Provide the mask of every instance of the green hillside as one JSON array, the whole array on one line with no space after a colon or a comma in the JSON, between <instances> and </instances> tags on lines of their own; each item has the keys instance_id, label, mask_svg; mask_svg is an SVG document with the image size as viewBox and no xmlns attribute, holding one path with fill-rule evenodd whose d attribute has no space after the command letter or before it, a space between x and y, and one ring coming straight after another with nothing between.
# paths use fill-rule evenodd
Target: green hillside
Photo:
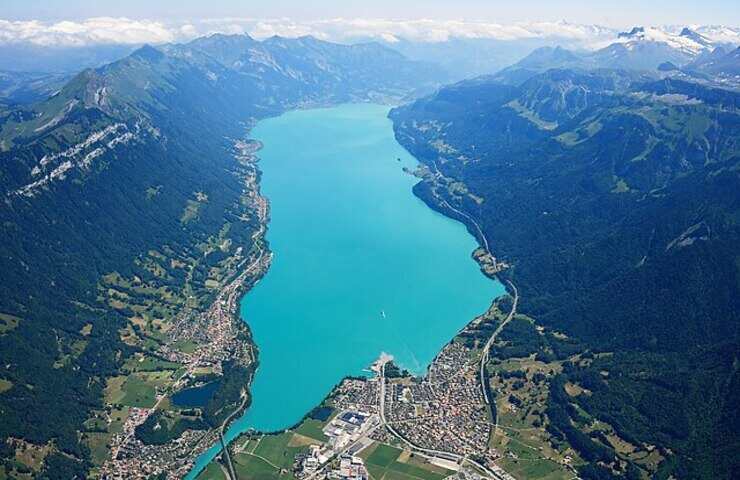
<instances>
[{"instance_id":1,"label":"green hillside","mask_svg":"<svg viewBox=\"0 0 740 480\"><path fill-rule=\"evenodd\" d=\"M671 78L656 80L641 74L612 71L550 70L513 85L485 78L445 87L436 94L390 112L399 140L430 169L414 191L434 208L453 216L442 200L469 214L481 225L494 254L513 266L505 273L519 287L521 310L547 329L562 332L576 341L578 348L561 358L569 359L562 374L550 380L549 428L554 439L567 439L592 466L582 471L583 477L598 478L628 474L627 460L593 453L613 446L593 435L583 437L596 420L609 424L621 437L637 444L657 445L666 458L656 475L660 478L730 478L739 469L736 452L739 444L737 411L740 341L740 120L739 93ZM587 382L589 394L572 396L558 393L565 382ZM598 354L598 360L581 360L575 352ZM576 412L590 415L585 424Z\"/></svg>"}]
</instances>

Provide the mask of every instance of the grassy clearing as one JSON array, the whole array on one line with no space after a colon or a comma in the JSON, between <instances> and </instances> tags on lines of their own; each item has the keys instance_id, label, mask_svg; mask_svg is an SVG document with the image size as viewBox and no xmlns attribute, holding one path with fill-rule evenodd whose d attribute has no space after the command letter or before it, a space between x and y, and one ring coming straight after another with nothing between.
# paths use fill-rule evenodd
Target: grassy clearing
<instances>
[{"instance_id":1,"label":"grassy clearing","mask_svg":"<svg viewBox=\"0 0 740 480\"><path fill-rule=\"evenodd\" d=\"M238 454L235 459L235 468L239 479L250 480L277 480L281 478L292 478L288 475L281 475L279 470L262 459L253 455L245 454Z\"/></svg>"},{"instance_id":2,"label":"grassy clearing","mask_svg":"<svg viewBox=\"0 0 740 480\"><path fill-rule=\"evenodd\" d=\"M627 193L631 191L630 187L629 186L624 179L614 176L613 177L615 182L615 186L614 187L611 191L613 193Z\"/></svg>"},{"instance_id":3,"label":"grassy clearing","mask_svg":"<svg viewBox=\"0 0 740 480\"><path fill-rule=\"evenodd\" d=\"M312 419L307 419L294 431L299 434L316 440L322 443L328 441L328 437L324 434L322 430L326 423L318 420Z\"/></svg>"},{"instance_id":4,"label":"grassy clearing","mask_svg":"<svg viewBox=\"0 0 740 480\"><path fill-rule=\"evenodd\" d=\"M289 447L303 447L317 444L317 441L315 439L296 433L295 432L288 444Z\"/></svg>"},{"instance_id":5,"label":"grassy clearing","mask_svg":"<svg viewBox=\"0 0 740 480\"><path fill-rule=\"evenodd\" d=\"M129 407L123 406L122 407L113 409L110 415L111 419L111 423L109 427L109 432L114 433L121 433L123 424L128 415Z\"/></svg>"},{"instance_id":6,"label":"grassy clearing","mask_svg":"<svg viewBox=\"0 0 740 480\"><path fill-rule=\"evenodd\" d=\"M427 480L442 480L452 473L447 471L441 472L428 468L413 464L394 461L387 467L385 478L394 478L395 474L399 473L405 476Z\"/></svg>"},{"instance_id":7,"label":"grassy clearing","mask_svg":"<svg viewBox=\"0 0 740 480\"><path fill-rule=\"evenodd\" d=\"M368 463L385 468L398 459L402 451L400 449L383 444L377 444L374 450L369 455L367 459Z\"/></svg>"},{"instance_id":8,"label":"grassy clearing","mask_svg":"<svg viewBox=\"0 0 740 480\"><path fill-rule=\"evenodd\" d=\"M199 345L191 340L186 340L182 339L184 340L179 340L173 344L173 347L181 352L190 354L196 351Z\"/></svg>"},{"instance_id":9,"label":"grassy clearing","mask_svg":"<svg viewBox=\"0 0 740 480\"><path fill-rule=\"evenodd\" d=\"M186 224L199 217L200 203L196 201L192 200L187 200L186 205L181 216L180 221L182 224Z\"/></svg>"},{"instance_id":10,"label":"grassy clearing","mask_svg":"<svg viewBox=\"0 0 740 480\"><path fill-rule=\"evenodd\" d=\"M547 439L542 429L534 429L518 431L501 429L499 434L495 436L492 444L501 451L507 454L496 462L513 476L518 479L530 479L549 480L570 479L574 476L563 463L565 457L569 455L574 459L574 463L581 463L574 451L568 448L562 451L552 448Z\"/></svg>"},{"instance_id":11,"label":"grassy clearing","mask_svg":"<svg viewBox=\"0 0 740 480\"><path fill-rule=\"evenodd\" d=\"M557 128L558 124L557 122L550 122L540 118L534 111L528 109L515 100L505 105L517 113L519 116L528 120L540 129L545 130L553 130Z\"/></svg>"},{"instance_id":12,"label":"grassy clearing","mask_svg":"<svg viewBox=\"0 0 740 480\"><path fill-rule=\"evenodd\" d=\"M112 377L107 380L107 384L105 390L105 399L106 403L111 404L116 404L120 402L123 398L125 394L123 393L122 388L123 383L126 381L127 376L115 376L117 377Z\"/></svg>"},{"instance_id":13,"label":"grassy clearing","mask_svg":"<svg viewBox=\"0 0 740 480\"><path fill-rule=\"evenodd\" d=\"M18 317L12 315L0 313L0 335L4 334L15 329L18 325L21 319Z\"/></svg>"},{"instance_id":14,"label":"grassy clearing","mask_svg":"<svg viewBox=\"0 0 740 480\"><path fill-rule=\"evenodd\" d=\"M45 457L51 452L52 448L50 445L37 445L27 442L22 441L17 443L15 451L15 460L26 466L35 472L38 472L42 469Z\"/></svg>"},{"instance_id":15,"label":"grassy clearing","mask_svg":"<svg viewBox=\"0 0 740 480\"><path fill-rule=\"evenodd\" d=\"M212 462L198 475L197 480L226 480L226 479L219 465L215 462Z\"/></svg>"},{"instance_id":16,"label":"grassy clearing","mask_svg":"<svg viewBox=\"0 0 740 480\"><path fill-rule=\"evenodd\" d=\"M129 372L160 372L166 370L176 370L180 368L180 364L163 360L149 356L141 356L138 355L130 357L125 363L123 369Z\"/></svg>"},{"instance_id":17,"label":"grassy clearing","mask_svg":"<svg viewBox=\"0 0 740 480\"><path fill-rule=\"evenodd\" d=\"M150 407L154 406L156 393L154 385L150 384L151 380L142 374L130 374L132 375L114 377L110 378L106 387L105 394L106 402L110 404L119 404L134 407ZM156 380L157 377L151 377Z\"/></svg>"},{"instance_id":18,"label":"grassy clearing","mask_svg":"<svg viewBox=\"0 0 740 480\"><path fill-rule=\"evenodd\" d=\"M155 397L156 393L154 388L148 384L140 377L136 375L130 375L123 386L124 396L121 402L122 404L134 407L152 407L156 401Z\"/></svg>"},{"instance_id":19,"label":"grassy clearing","mask_svg":"<svg viewBox=\"0 0 740 480\"><path fill-rule=\"evenodd\" d=\"M536 361L531 356L523 358L512 358L498 363L492 367L496 374L491 380L493 389L496 393L496 405L499 427L491 439L490 445L506 454L498 463L516 478L555 480L572 478L573 475L564 464L566 456L570 456L575 464L581 461L572 449L554 446L544 426L547 420L543 413L546 408L549 395L548 383L544 379L534 380L536 374L547 376L562 369L558 362L546 363ZM506 374L513 372L523 372L526 376L520 379ZM518 398L519 405L513 403L512 397Z\"/></svg>"},{"instance_id":20,"label":"grassy clearing","mask_svg":"<svg viewBox=\"0 0 740 480\"><path fill-rule=\"evenodd\" d=\"M432 464L422 457L411 453L409 457L403 462L405 463L418 466L426 470L446 476L453 474L454 472L443 467Z\"/></svg>"},{"instance_id":21,"label":"grassy clearing","mask_svg":"<svg viewBox=\"0 0 740 480\"><path fill-rule=\"evenodd\" d=\"M0 393L2 393L12 388L13 384L12 382L4 379L0 379Z\"/></svg>"},{"instance_id":22,"label":"grassy clearing","mask_svg":"<svg viewBox=\"0 0 740 480\"><path fill-rule=\"evenodd\" d=\"M263 457L275 465L289 470L292 466L296 454L305 449L301 447L294 447L288 446L294 433L288 432L277 435L271 435L263 437L254 451L254 454Z\"/></svg>"},{"instance_id":23,"label":"grassy clearing","mask_svg":"<svg viewBox=\"0 0 740 480\"><path fill-rule=\"evenodd\" d=\"M103 463L108 459L110 452L107 445L113 434L97 432L84 433L85 442L89 449L94 463L99 465Z\"/></svg>"},{"instance_id":24,"label":"grassy clearing","mask_svg":"<svg viewBox=\"0 0 740 480\"><path fill-rule=\"evenodd\" d=\"M385 444L375 443L359 455L364 458L371 480L442 480L452 474L453 472L429 463L423 459L408 452Z\"/></svg>"},{"instance_id":25,"label":"grassy clearing","mask_svg":"<svg viewBox=\"0 0 740 480\"><path fill-rule=\"evenodd\" d=\"M560 480L567 480L573 478L573 473L563 470L563 467L552 461L539 459L540 460L513 460L508 458L499 462L505 469L509 473L516 478L527 479Z\"/></svg>"}]
</instances>

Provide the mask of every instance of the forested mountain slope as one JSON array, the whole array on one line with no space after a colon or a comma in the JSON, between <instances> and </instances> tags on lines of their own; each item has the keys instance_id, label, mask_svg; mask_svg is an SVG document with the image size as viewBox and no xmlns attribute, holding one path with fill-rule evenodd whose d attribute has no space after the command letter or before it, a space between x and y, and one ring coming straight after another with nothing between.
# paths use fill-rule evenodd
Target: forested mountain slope
<instances>
[{"instance_id":1,"label":"forested mountain slope","mask_svg":"<svg viewBox=\"0 0 740 480\"><path fill-rule=\"evenodd\" d=\"M242 140L254 120L304 105L408 95L419 83L437 81L438 71L416 64L378 45L340 46L309 39L256 42L245 36L229 37L230 49L243 48L244 55L229 63L215 46L219 38L158 49L147 46L110 65L80 73L49 99L20 109L0 109L0 219L3 240L0 244L0 386L0 429L1 471L10 476L70 479L100 474L99 467L111 457L111 445L134 409L153 407L155 397L198 382L218 382L219 387L203 410L164 408L154 420L155 427L136 432L146 444L166 444L187 430L217 425L239 400L239 391L249 376L241 369L229 380L229 369L240 368L230 348L248 347L248 333L235 321L226 330L242 341L209 347L196 321L205 317L219 291L235 281L248 261L257 264L263 214L256 184L258 173ZM194 354L208 359L212 368L181 376ZM425 72L415 79L410 71Z\"/></svg>"},{"instance_id":2,"label":"forested mountain slope","mask_svg":"<svg viewBox=\"0 0 740 480\"><path fill-rule=\"evenodd\" d=\"M574 349L558 357L564 361L562 374L551 378L547 428L555 442L567 440L592 466L581 471L589 479L633 474L646 466L623 453L615 457L613 444L598 436L597 419L633 445L657 445L664 459L656 475L661 478L731 478L740 468L737 405L740 392L740 120L739 93L675 79L611 70L548 70L523 82L499 83L488 77L447 87L433 95L392 111L397 138L428 167L415 192L444 213L442 199L470 215L480 224L493 251L512 266L505 274L519 287L521 310L550 331L566 334ZM565 382L582 386L586 394L563 393ZM531 352L545 361L552 351L535 346Z\"/></svg>"}]
</instances>

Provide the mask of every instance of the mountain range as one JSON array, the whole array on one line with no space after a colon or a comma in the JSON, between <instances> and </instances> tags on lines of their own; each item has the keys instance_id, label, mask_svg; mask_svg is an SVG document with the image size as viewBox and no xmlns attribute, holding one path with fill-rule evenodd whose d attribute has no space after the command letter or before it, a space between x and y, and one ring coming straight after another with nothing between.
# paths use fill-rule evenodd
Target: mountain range
<instances>
[{"instance_id":1,"label":"mountain range","mask_svg":"<svg viewBox=\"0 0 740 480\"><path fill-rule=\"evenodd\" d=\"M405 55L408 59L433 63L446 69L453 81L494 73L520 60L536 48L557 46L580 52L592 52L616 42L624 45L640 37L674 46L692 55L696 48L690 38L700 44L708 42L729 50L740 45L740 29L728 26L705 25L636 27L631 39L628 32L600 25L577 24L566 22L521 22L514 24L500 24L481 22L445 21L335 20L303 23L282 19L264 20L235 25L236 18L221 22L210 20L200 25L196 22L187 29L179 28L175 21L167 31L161 24L155 33L141 30L142 25L130 19L104 19L104 27L98 22L66 22L63 27L30 22L25 30L21 22L10 29L0 20L0 71L34 73L74 74L86 68L95 68L122 58L146 43L162 46L176 37L185 42L182 32L194 30L189 40L201 29L205 32L232 31L235 27L254 32L260 38L268 38L276 33L294 37L298 34L349 44L361 42L378 42ZM112 28L130 33L117 41L115 34L107 41L100 41L101 28ZM686 28L690 33L682 35Z\"/></svg>"},{"instance_id":2,"label":"mountain range","mask_svg":"<svg viewBox=\"0 0 740 480\"><path fill-rule=\"evenodd\" d=\"M560 47L543 47L534 51L518 62L497 73L497 79L502 82L516 83L533 75L554 68L564 68L590 70L595 69L618 69L622 70L680 72L688 76L701 77L705 72L726 81L737 82L736 63L739 47L737 43L716 42L685 26L677 35L655 28L635 27L628 32L619 33L617 40L604 47L591 51L582 51L570 50Z\"/></svg>"}]
</instances>

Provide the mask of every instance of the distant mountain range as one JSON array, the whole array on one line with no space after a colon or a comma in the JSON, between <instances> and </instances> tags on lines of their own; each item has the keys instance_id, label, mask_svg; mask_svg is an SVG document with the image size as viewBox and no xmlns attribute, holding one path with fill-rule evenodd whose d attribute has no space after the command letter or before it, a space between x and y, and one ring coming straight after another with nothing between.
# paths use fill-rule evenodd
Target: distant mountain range
<instances>
[{"instance_id":1,"label":"distant mountain range","mask_svg":"<svg viewBox=\"0 0 740 480\"><path fill-rule=\"evenodd\" d=\"M568 50L561 47L544 47L536 50L520 61L498 73L496 78L503 82L516 83L533 75L554 68L575 68L587 70L601 68L646 71L682 71L688 75L706 73L718 76L735 77L739 42L726 42L728 36L720 37L724 41L714 41L692 29L686 27L676 34L655 28L636 27L628 32L619 33L616 41L594 51L580 51Z\"/></svg>"},{"instance_id":2,"label":"distant mountain range","mask_svg":"<svg viewBox=\"0 0 740 480\"><path fill-rule=\"evenodd\" d=\"M603 48L615 42L626 45L639 38L668 44L693 56L697 45L707 42L731 50L730 46L740 46L740 27L699 25L681 26L636 27L634 33L597 25L585 25L566 22L521 22L513 24L500 24L480 22L449 22L429 20L410 21L350 20L339 19L302 23L279 19L243 23L243 31L253 31L263 39L275 32L285 32L293 37L298 32L313 33L317 38L330 39L342 43L379 42L405 55L410 59L434 63L445 68L454 80L494 73L520 60L533 50L542 47L560 47L575 51L588 52ZM14 40L14 31L3 32L0 22L0 36L5 39L0 45L0 70L19 72L74 74L85 68L94 68L121 58L153 38L136 42L136 33L126 36L127 44L115 44L113 38L97 45L87 33L88 23L78 24L76 33L68 33L53 41L60 34L49 25L48 33L38 22L30 28L38 37L32 35ZM202 26L205 31L232 30L235 19L222 25L212 20ZM163 31L161 47L173 37L184 39L174 23L171 31ZM126 31L129 19L106 19ZM664 58L676 60L686 56L679 53Z\"/></svg>"},{"instance_id":3,"label":"distant mountain range","mask_svg":"<svg viewBox=\"0 0 740 480\"><path fill-rule=\"evenodd\" d=\"M389 98L401 98L412 92L412 88L431 89L447 77L441 69L427 64L409 61L400 54L381 45L372 43L348 46L325 42L310 38L288 39L276 37L260 42L243 35L214 35L183 45L165 45L160 50L146 45L123 59L100 68L82 72L47 100L17 112L9 112L0 118L0 150L8 151L76 128L82 119L92 122L89 116L103 114L108 118L99 120L101 128L117 122L127 122L127 131L135 125L150 124L158 117L167 116L166 122L190 121L195 111L212 111L220 103L219 111L244 120L250 117L262 117L300 106L369 100L382 101ZM53 170L52 162L20 168L18 178L26 177L28 193L45 184L43 172L51 179L60 178ZM6 191L13 182L6 178L0 189ZM42 77L58 81L65 77ZM60 162L67 165L65 156Z\"/></svg>"},{"instance_id":4,"label":"distant mountain range","mask_svg":"<svg viewBox=\"0 0 740 480\"><path fill-rule=\"evenodd\" d=\"M56 74L13 72L8 72L0 71L0 104L5 103L6 105L26 104L44 100L60 88L70 79L71 75L67 74Z\"/></svg>"}]
</instances>

